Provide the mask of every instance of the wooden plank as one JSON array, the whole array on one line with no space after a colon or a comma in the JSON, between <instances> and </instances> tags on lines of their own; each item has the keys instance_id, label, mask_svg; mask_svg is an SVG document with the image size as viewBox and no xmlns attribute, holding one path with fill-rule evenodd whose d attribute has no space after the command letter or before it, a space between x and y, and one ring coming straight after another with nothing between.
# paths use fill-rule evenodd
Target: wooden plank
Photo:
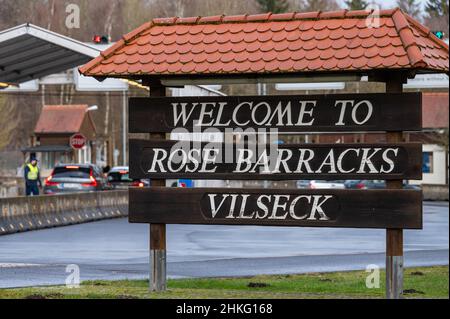
<instances>
[{"instance_id":1,"label":"wooden plank","mask_svg":"<svg viewBox=\"0 0 450 319\"><path fill-rule=\"evenodd\" d=\"M422 192L414 190L338 190L332 189L310 190L287 189L281 190L213 188L167 188L143 189L135 188L130 190L130 206L129 221L133 223L197 224L289 226L324 227L369 228L399 228L422 229Z\"/></svg>"},{"instance_id":2,"label":"wooden plank","mask_svg":"<svg viewBox=\"0 0 450 319\"><path fill-rule=\"evenodd\" d=\"M340 94L318 95L260 96L170 97L131 98L129 105L129 131L135 133L158 132L172 132L173 129L182 127L191 132L199 132L208 129L220 130L241 128L242 129L274 128L281 132L320 132L391 131L395 130L414 131L422 130L422 98L420 92L406 93Z\"/></svg>"},{"instance_id":3,"label":"wooden plank","mask_svg":"<svg viewBox=\"0 0 450 319\"><path fill-rule=\"evenodd\" d=\"M288 144L284 145L252 144L234 144L186 142L147 140L130 140L130 178L171 178L216 179L269 180L283 180L316 179L328 180L339 179L421 179L422 175L421 167L422 151L421 143L363 144Z\"/></svg>"}]
</instances>

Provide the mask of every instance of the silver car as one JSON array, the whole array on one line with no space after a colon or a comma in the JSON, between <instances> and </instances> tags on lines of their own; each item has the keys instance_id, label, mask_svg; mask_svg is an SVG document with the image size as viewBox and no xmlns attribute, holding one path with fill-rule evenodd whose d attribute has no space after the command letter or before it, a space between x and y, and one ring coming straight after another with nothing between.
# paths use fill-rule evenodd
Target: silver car
<instances>
[{"instance_id":1,"label":"silver car","mask_svg":"<svg viewBox=\"0 0 450 319\"><path fill-rule=\"evenodd\" d=\"M325 180L311 180L308 188L313 189L345 189L345 181L341 180L323 181Z\"/></svg>"}]
</instances>

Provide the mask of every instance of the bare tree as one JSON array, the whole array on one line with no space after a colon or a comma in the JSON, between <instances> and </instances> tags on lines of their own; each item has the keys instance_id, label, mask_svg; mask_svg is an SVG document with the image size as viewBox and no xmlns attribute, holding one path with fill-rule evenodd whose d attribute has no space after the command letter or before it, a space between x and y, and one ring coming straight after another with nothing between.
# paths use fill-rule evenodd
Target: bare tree
<instances>
[{"instance_id":1,"label":"bare tree","mask_svg":"<svg viewBox=\"0 0 450 319\"><path fill-rule=\"evenodd\" d=\"M255 0L249 0L247 1L237 0L219 1L213 0L196 0L193 5L189 7L187 11L186 11L189 16L199 16L220 15L224 14L225 15L244 14L248 13L249 14L254 13L261 12Z\"/></svg>"},{"instance_id":2,"label":"bare tree","mask_svg":"<svg viewBox=\"0 0 450 319\"><path fill-rule=\"evenodd\" d=\"M122 12L123 20L124 24L123 28L128 32L136 28L146 22L150 21L151 19L160 15L157 9L157 4L154 4L154 0L128 0L123 3Z\"/></svg>"},{"instance_id":3,"label":"bare tree","mask_svg":"<svg viewBox=\"0 0 450 319\"><path fill-rule=\"evenodd\" d=\"M320 11L329 11L338 10L340 7L336 0L299 0L294 2L296 3L295 11L298 11L298 9L305 12Z\"/></svg>"},{"instance_id":4,"label":"bare tree","mask_svg":"<svg viewBox=\"0 0 450 319\"><path fill-rule=\"evenodd\" d=\"M49 13L48 18L47 29L51 29L53 20L55 13L55 0L51 0L49 4Z\"/></svg>"},{"instance_id":5,"label":"bare tree","mask_svg":"<svg viewBox=\"0 0 450 319\"><path fill-rule=\"evenodd\" d=\"M195 1L191 0L181 0L173 1L159 0L155 0L152 5L152 10L156 15L156 17L172 17L176 16L179 17L183 17L187 16L187 12L189 11L189 8L195 5Z\"/></svg>"},{"instance_id":6,"label":"bare tree","mask_svg":"<svg viewBox=\"0 0 450 319\"><path fill-rule=\"evenodd\" d=\"M256 0L262 12L265 12L280 13L288 11L289 7L289 4L287 0Z\"/></svg>"},{"instance_id":7,"label":"bare tree","mask_svg":"<svg viewBox=\"0 0 450 319\"><path fill-rule=\"evenodd\" d=\"M113 16L114 12L117 2L115 1L111 1L111 5L108 8L107 14L106 16L104 28L104 31L110 38L112 29L113 23Z\"/></svg>"},{"instance_id":8,"label":"bare tree","mask_svg":"<svg viewBox=\"0 0 450 319\"><path fill-rule=\"evenodd\" d=\"M368 6L368 2L363 0L346 0L345 3L349 10L363 10Z\"/></svg>"}]
</instances>

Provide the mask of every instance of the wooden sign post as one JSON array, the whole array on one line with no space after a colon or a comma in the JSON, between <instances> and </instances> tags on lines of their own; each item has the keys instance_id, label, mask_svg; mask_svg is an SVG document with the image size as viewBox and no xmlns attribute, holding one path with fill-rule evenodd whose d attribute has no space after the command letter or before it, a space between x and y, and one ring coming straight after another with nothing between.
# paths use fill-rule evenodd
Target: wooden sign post
<instances>
[{"instance_id":1,"label":"wooden sign post","mask_svg":"<svg viewBox=\"0 0 450 319\"><path fill-rule=\"evenodd\" d=\"M162 291L166 290L167 286L166 280L167 276L167 264L166 241L166 224L162 223L151 223L150 228L150 291ZM150 96L164 97L166 94L166 87L158 83L152 83L149 85L150 89ZM165 179L163 178L151 180L151 186L156 188L161 187L165 187ZM149 138L161 141L166 139L166 134L162 132L158 132L156 133L151 133ZM149 109L150 113L151 109Z\"/></svg>"},{"instance_id":2,"label":"wooden sign post","mask_svg":"<svg viewBox=\"0 0 450 319\"><path fill-rule=\"evenodd\" d=\"M426 27L412 20L401 9L384 10L380 16L384 22L377 25L369 23L371 12L358 11L293 13L179 18L155 18L127 34L100 55L79 69L82 74L101 80L110 77L130 79L151 87L151 97L129 99L129 133L152 133L150 141L132 140L130 175L153 179L153 187L162 187L164 178L235 179L264 180L349 178L387 180L387 192L377 193L361 190L360 196L372 201L359 206L363 212L351 214L351 220L341 219L346 213L332 203L348 204L352 193L330 193L323 205L313 203L319 194L312 193L278 194L266 188L264 193L224 194L223 207L242 207L242 216L264 216L245 209L268 205L266 195L270 198L276 216L282 211L293 219L303 215L291 201L293 196L314 211L326 206L328 212L338 212L336 225L366 227L373 225L386 227L387 298L400 298L402 294L403 229L412 225L401 218L413 218L415 226L422 226L417 217L418 207L397 206L405 200L402 189L402 179L421 179L420 145L402 142L402 132L422 130L422 93L402 93L402 84L419 74L449 73L449 46L428 32ZM247 130L270 139L278 133L294 134L380 132L386 136L385 144L308 145L279 146L275 152L267 152L275 143L263 146L262 153L249 151L250 143L239 150L227 144L213 148L209 145L195 145L187 150L165 143L163 133L210 133L241 134ZM361 81L365 76L369 82L386 82L386 91L379 94L339 94L274 96L216 96L166 97L163 85L177 87L205 84L232 84L344 82ZM129 191L134 201L129 207L139 209L139 213L129 210L130 221L152 221L151 250L156 253L151 264L154 271L152 289L165 290L165 279L161 277L165 270L165 223L170 221L142 203L151 202L165 212L177 206L177 195L163 205L158 198L167 198L163 189L152 188L151 192L134 193L134 188ZM211 221L205 206L188 201L183 215L172 215L180 223ZM217 156L229 148L240 153L234 160L219 162ZM261 224L260 218L237 218L238 222ZM362 214L369 206L382 215ZM191 189L192 195L204 197L215 194L199 194ZM381 200L386 202L386 208L377 206ZM322 28L333 24L332 32ZM392 212L388 215L384 214L389 205ZM329 221L315 226L331 225ZM284 204L294 210L285 211Z\"/></svg>"},{"instance_id":3,"label":"wooden sign post","mask_svg":"<svg viewBox=\"0 0 450 319\"><path fill-rule=\"evenodd\" d=\"M389 299L398 299L402 298L403 292L403 267L404 263L403 250L403 228L386 228L386 297ZM405 77L391 75L390 79L386 81L386 93L401 93L403 90L403 85L406 81ZM387 132L386 139L388 143L395 143L403 141L403 132L399 130L394 132ZM403 185L403 179L398 179L396 180L386 180L386 187L393 190L402 189Z\"/></svg>"},{"instance_id":4,"label":"wooden sign post","mask_svg":"<svg viewBox=\"0 0 450 319\"><path fill-rule=\"evenodd\" d=\"M166 224L200 224L372 228L386 229L386 294L388 298L400 298L402 292L403 256L402 229L422 229L422 191L402 190L403 179L422 179L422 148L420 143L403 143L401 130L421 130L421 93L401 93L402 80L392 76L386 84L386 94L372 94L242 97L189 97L167 98L163 85L150 83L151 98L131 98L129 109L129 133L151 133L151 140L129 139L130 178L151 178L151 189L129 189L129 222L150 223L151 291L162 291L166 289ZM181 128L188 132L201 132L211 127L221 132L231 129L246 129L275 128L282 132L348 132L387 131L387 142L375 144L261 144L256 141L231 144L165 140L165 134L176 128ZM197 189L163 188L166 178L219 179L236 180L361 179L387 179L387 190L319 190L231 189L227 188Z\"/></svg>"}]
</instances>

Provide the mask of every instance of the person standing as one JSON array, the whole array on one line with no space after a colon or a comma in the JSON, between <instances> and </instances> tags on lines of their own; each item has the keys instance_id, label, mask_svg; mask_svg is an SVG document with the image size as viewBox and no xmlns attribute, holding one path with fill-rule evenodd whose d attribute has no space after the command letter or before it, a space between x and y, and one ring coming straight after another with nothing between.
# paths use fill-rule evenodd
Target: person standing
<instances>
[{"instance_id":1,"label":"person standing","mask_svg":"<svg viewBox=\"0 0 450 319\"><path fill-rule=\"evenodd\" d=\"M39 169L37 165L37 160L35 156L31 156L30 159L30 163L26 164L24 169L24 173L26 192L26 196L34 195L35 196L39 195L39 187L43 187L40 178L40 174Z\"/></svg>"}]
</instances>

